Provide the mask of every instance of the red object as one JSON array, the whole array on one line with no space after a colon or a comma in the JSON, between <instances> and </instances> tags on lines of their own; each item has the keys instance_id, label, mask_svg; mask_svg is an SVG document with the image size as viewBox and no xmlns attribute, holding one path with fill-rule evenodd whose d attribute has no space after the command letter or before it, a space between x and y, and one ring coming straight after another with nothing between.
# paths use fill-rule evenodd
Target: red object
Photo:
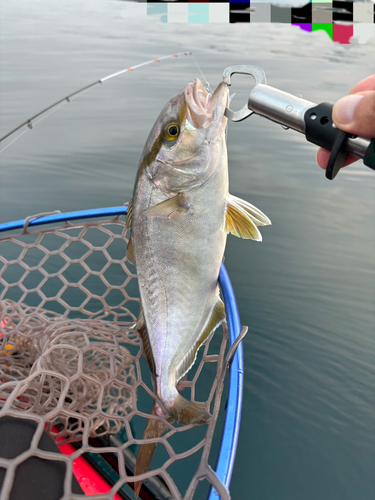
<instances>
[{"instance_id":1,"label":"red object","mask_svg":"<svg viewBox=\"0 0 375 500\"><path fill-rule=\"evenodd\" d=\"M3 328L6 326L7 322L6 320L2 320L0 323L0 326ZM0 331L0 337L4 336L3 335L2 331L1 333Z\"/></svg>"},{"instance_id":2,"label":"red object","mask_svg":"<svg viewBox=\"0 0 375 500\"><path fill-rule=\"evenodd\" d=\"M89 463L81 455L73 461L73 472L82 489L86 495L91 495L107 493L111 490L111 487ZM62 444L57 446L63 455L72 455L76 450L71 444ZM4 328L7 322L6 320L0 321L0 326ZM121 500L121 497L117 494L114 495L114 500ZM23 397L17 398L28 402L27 398ZM58 433L58 429L54 427L51 431ZM4 335L0 332L0 337Z\"/></svg>"},{"instance_id":3,"label":"red object","mask_svg":"<svg viewBox=\"0 0 375 500\"><path fill-rule=\"evenodd\" d=\"M335 24L335 22L332 26L333 33L332 31L333 40L334 42L338 42L342 44L350 44L350 39L353 35L353 25L347 25Z\"/></svg>"},{"instance_id":4,"label":"red object","mask_svg":"<svg viewBox=\"0 0 375 500\"><path fill-rule=\"evenodd\" d=\"M91 495L107 493L111 490L111 487L93 467L87 462L83 456L80 456L73 460L73 472L82 489L86 495ZM65 455L72 455L76 450L70 443L58 445L60 451ZM121 497L116 493L113 498L116 500L121 500ZM54 427L51 431L58 433L58 429Z\"/></svg>"}]
</instances>

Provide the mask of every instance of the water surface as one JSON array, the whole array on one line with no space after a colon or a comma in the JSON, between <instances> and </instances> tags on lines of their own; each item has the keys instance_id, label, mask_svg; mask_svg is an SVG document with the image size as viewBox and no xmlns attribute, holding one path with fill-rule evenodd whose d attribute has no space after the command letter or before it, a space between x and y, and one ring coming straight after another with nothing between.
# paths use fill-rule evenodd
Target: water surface
<instances>
[{"instance_id":1,"label":"water surface","mask_svg":"<svg viewBox=\"0 0 375 500\"><path fill-rule=\"evenodd\" d=\"M361 164L347 168L331 183L315 163L316 148L303 137L256 116L238 124L229 123L228 140L231 193L255 204L271 218L273 225L262 229L262 244L229 237L225 260L237 296L242 323L250 327L245 343L245 386L241 433L231 489L233 499L253 498L259 500L373 499L375 494L375 421L374 324L375 174ZM1 135L59 98L110 73L162 55L190 49L213 87L217 85L226 66L237 64L255 64L264 68L270 85L315 102L333 102L345 95L356 82L375 71L375 44L341 46L332 43L324 32L307 33L288 25L162 25L157 18L130 17L122 2L55 2L23 0L2 5L1 64ZM51 210L67 211L118 205L130 200L139 158L150 128L166 101L199 74L191 59L179 58L131 72L97 87L68 104L25 135L0 156L0 222L4 222ZM250 83L244 77L235 80L233 108L243 106Z\"/></svg>"}]
</instances>

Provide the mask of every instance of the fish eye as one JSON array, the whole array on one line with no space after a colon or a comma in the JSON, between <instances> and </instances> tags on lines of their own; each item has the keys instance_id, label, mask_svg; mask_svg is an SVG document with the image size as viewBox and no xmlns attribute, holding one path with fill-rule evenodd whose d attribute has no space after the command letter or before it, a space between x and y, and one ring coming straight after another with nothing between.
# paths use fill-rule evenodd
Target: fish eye
<instances>
[{"instance_id":1,"label":"fish eye","mask_svg":"<svg viewBox=\"0 0 375 500\"><path fill-rule=\"evenodd\" d=\"M172 123L168 123L165 128L164 132L164 136L168 141L172 141L176 139L178 136L180 132L180 129L178 124L174 122Z\"/></svg>"}]
</instances>

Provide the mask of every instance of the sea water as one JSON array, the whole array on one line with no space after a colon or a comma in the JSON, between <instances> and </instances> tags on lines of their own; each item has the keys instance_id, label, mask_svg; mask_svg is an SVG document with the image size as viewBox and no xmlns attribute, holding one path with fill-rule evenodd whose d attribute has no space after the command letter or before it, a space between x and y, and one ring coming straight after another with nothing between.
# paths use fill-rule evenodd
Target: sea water
<instances>
[{"instance_id":1,"label":"sea water","mask_svg":"<svg viewBox=\"0 0 375 500\"><path fill-rule=\"evenodd\" d=\"M328 181L315 162L316 148L301 135L255 115L242 123L228 123L230 191L261 209L272 221L272 226L261 228L263 243L229 237L225 259L238 301L242 324L250 326L245 342L245 384L241 431L231 489L232 499L281 500L369 500L375 497L375 373L374 366L375 344L374 328L375 174L360 163L342 170L334 181ZM213 88L221 81L222 71L229 65L250 64L264 68L270 85L314 102L334 102L345 95L356 82L375 71L375 41L342 45L332 42L324 31L309 33L287 24L217 25L162 24L158 16L131 16L123 1L58 2L22 0L2 5L0 130L2 135L53 102L99 78L149 59L185 50L191 50ZM131 198L138 162L150 128L167 100L200 74L189 58L178 58L145 67L106 82L67 104L17 141L0 155L0 222L21 219L31 214L56 210L67 211L121 205ZM232 109L243 107L252 84L250 78L234 76ZM220 441L220 432L213 443L216 451Z\"/></svg>"}]
</instances>

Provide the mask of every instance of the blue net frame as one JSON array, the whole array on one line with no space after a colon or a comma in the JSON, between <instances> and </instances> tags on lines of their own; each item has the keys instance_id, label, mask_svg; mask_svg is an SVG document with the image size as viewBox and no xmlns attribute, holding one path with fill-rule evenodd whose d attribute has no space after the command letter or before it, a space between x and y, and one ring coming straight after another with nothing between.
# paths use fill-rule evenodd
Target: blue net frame
<instances>
[{"instance_id":1,"label":"blue net frame","mask_svg":"<svg viewBox=\"0 0 375 500\"><path fill-rule=\"evenodd\" d=\"M220 447L215 470L222 483L229 488L233 471L238 441L241 419L243 393L244 363L243 347L241 342L233 357L229 371L229 384L225 418ZM63 213L58 213L0 224L0 233L29 227L75 220L126 215L128 206L118 206L116 207L102 208ZM241 332L241 326L239 313L233 289L225 266L222 264L219 276L219 282L224 300L229 333L229 345L231 347ZM212 486L207 500L219 500L219 495Z\"/></svg>"}]
</instances>

